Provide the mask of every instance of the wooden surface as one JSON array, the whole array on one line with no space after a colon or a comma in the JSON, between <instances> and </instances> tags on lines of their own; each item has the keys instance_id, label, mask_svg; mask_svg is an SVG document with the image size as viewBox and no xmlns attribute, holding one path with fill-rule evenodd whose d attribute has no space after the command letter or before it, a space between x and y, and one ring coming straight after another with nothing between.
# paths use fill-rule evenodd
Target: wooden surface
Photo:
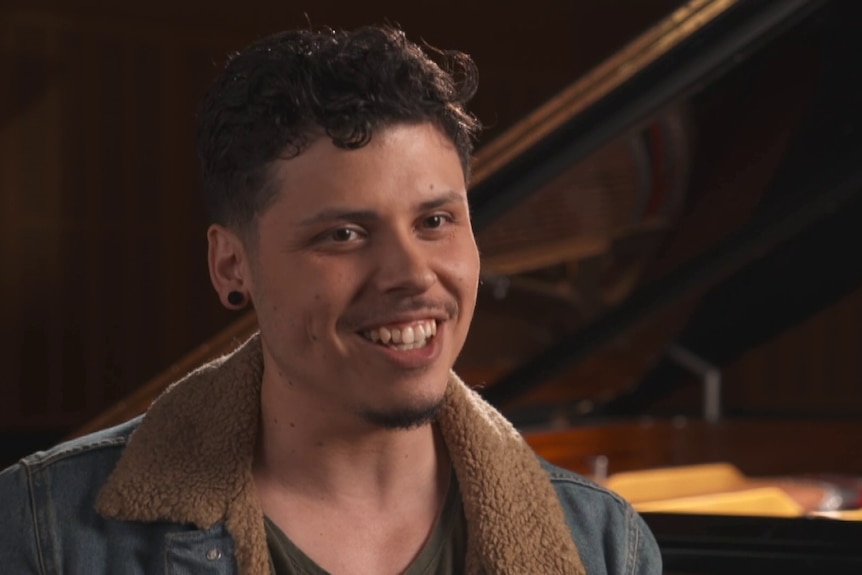
<instances>
[{"instance_id":1,"label":"wooden surface","mask_svg":"<svg viewBox=\"0 0 862 575\"><path fill-rule=\"evenodd\" d=\"M675 420L650 420L590 425L589 427L552 431L525 433L526 440L538 453L556 465L585 474L593 474L593 460L599 456L607 457L608 473L657 467L715 462L730 462L748 476L758 476L803 473L833 473L862 475L862 421L794 420L754 421L726 421L713 424L680 418Z\"/></svg>"}]
</instances>

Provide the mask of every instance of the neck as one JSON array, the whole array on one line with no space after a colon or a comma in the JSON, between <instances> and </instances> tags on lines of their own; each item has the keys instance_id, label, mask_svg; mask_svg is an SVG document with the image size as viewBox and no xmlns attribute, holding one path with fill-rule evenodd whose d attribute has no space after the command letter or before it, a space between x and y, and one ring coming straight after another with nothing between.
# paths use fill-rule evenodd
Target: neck
<instances>
[{"instance_id":1,"label":"neck","mask_svg":"<svg viewBox=\"0 0 862 575\"><path fill-rule=\"evenodd\" d=\"M255 475L259 488L282 494L341 504L352 502L384 507L405 497L427 496L440 501L448 485L449 463L446 449L435 425L429 424L406 430L387 430L367 422L356 416L341 416L315 409L300 398L294 386L288 387L264 378L261 393L261 427L255 458Z\"/></svg>"}]
</instances>

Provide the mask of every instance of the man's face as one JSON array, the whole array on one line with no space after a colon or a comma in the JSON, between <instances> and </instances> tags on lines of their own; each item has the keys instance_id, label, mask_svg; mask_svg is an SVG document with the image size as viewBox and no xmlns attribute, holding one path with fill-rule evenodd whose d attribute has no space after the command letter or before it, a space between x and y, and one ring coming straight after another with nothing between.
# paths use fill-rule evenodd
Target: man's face
<instances>
[{"instance_id":1,"label":"man's face","mask_svg":"<svg viewBox=\"0 0 862 575\"><path fill-rule=\"evenodd\" d=\"M480 263L469 217L465 183L459 158L451 142L431 124L397 125L376 132L367 146L349 151L336 148L327 137L321 137L296 158L276 162L271 175L279 190L276 200L259 219L256 249L251 251L250 290L261 329L265 361L265 384L287 386L322 416L357 418L389 428L419 424L442 399L449 371L464 343L475 306Z\"/></svg>"}]
</instances>

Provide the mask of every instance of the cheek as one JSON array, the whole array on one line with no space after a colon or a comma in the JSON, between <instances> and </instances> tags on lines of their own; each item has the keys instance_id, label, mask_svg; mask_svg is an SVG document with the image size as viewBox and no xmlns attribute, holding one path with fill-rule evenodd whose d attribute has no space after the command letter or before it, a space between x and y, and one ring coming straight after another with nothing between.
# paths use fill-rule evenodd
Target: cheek
<instances>
[{"instance_id":1,"label":"cheek","mask_svg":"<svg viewBox=\"0 0 862 575\"><path fill-rule=\"evenodd\" d=\"M265 332L270 340L281 342L277 344L287 353L308 353L311 347L319 343L322 337L320 302L324 296L318 291L304 292L292 288L293 283L285 282L278 284L269 281L265 293L257 293L255 305L261 330Z\"/></svg>"},{"instance_id":2,"label":"cheek","mask_svg":"<svg viewBox=\"0 0 862 575\"><path fill-rule=\"evenodd\" d=\"M294 348L297 353L331 354L333 342L338 346L337 323L348 307L356 287L356 278L360 277L355 268L336 264L331 260L307 260L280 267L290 271L265 277L264 306L259 311L259 321L269 321L276 334L285 344Z\"/></svg>"},{"instance_id":3,"label":"cheek","mask_svg":"<svg viewBox=\"0 0 862 575\"><path fill-rule=\"evenodd\" d=\"M336 298L337 294L322 290L315 290L306 295L304 305L294 306L295 316L294 320L297 324L296 335L307 352L322 355L338 354L337 350L342 345L339 333L339 320L344 311L343 305ZM333 346L337 349L333 353Z\"/></svg>"},{"instance_id":4,"label":"cheek","mask_svg":"<svg viewBox=\"0 0 862 575\"><path fill-rule=\"evenodd\" d=\"M478 287L480 272L480 262L478 250L474 242L466 243L461 249L462 258L452 258L452 265L455 276L464 289L469 291L472 295L474 300Z\"/></svg>"},{"instance_id":5,"label":"cheek","mask_svg":"<svg viewBox=\"0 0 862 575\"><path fill-rule=\"evenodd\" d=\"M465 241L458 248L456 252L448 251L442 260L446 275L451 283L449 289L453 291L453 295L458 299L461 317L469 322L476 304L478 290L480 265L478 252L474 243ZM452 255L457 252L457 256Z\"/></svg>"},{"instance_id":6,"label":"cheek","mask_svg":"<svg viewBox=\"0 0 862 575\"><path fill-rule=\"evenodd\" d=\"M297 311L296 323L301 326L302 337L308 345L314 346L324 340L326 336L329 313L327 307L321 303L325 301L325 296L318 292L316 292L310 296L309 305L302 306Z\"/></svg>"}]
</instances>

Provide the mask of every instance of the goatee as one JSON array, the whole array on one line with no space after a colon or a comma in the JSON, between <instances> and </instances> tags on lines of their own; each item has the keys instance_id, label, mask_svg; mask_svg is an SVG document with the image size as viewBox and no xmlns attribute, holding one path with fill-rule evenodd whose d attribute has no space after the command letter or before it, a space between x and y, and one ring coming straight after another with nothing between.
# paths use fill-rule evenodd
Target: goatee
<instances>
[{"instance_id":1,"label":"goatee","mask_svg":"<svg viewBox=\"0 0 862 575\"><path fill-rule=\"evenodd\" d=\"M384 412L382 411L370 411L363 413L364 419L369 422L384 429L391 430L409 430L417 428L435 421L443 402L442 397L438 400L431 404L409 408L403 408Z\"/></svg>"}]
</instances>

